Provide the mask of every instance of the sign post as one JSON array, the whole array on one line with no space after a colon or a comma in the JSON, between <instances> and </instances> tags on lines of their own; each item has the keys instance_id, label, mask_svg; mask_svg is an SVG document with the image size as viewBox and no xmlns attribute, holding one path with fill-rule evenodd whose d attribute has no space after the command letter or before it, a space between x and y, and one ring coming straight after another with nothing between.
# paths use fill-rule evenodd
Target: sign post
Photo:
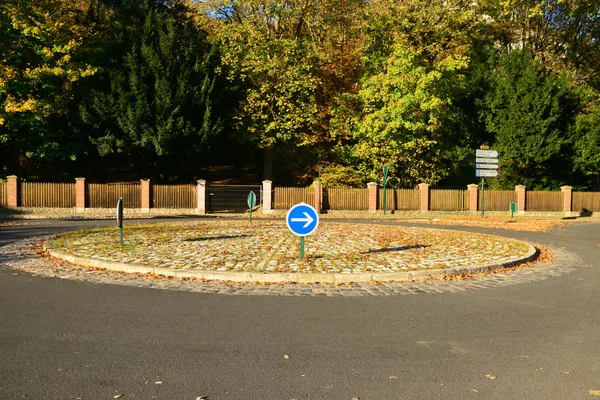
<instances>
[{"instance_id":1,"label":"sign post","mask_svg":"<svg viewBox=\"0 0 600 400\"><path fill-rule=\"evenodd\" d=\"M123 245L123 199L122 197L118 200L116 209L117 221L118 225L120 229L120 242L121 248Z\"/></svg>"},{"instance_id":2,"label":"sign post","mask_svg":"<svg viewBox=\"0 0 600 400\"><path fill-rule=\"evenodd\" d=\"M384 166L383 169L383 201L384 211L384 215L386 215L387 211L387 206L386 187L388 171L388 166Z\"/></svg>"},{"instance_id":3,"label":"sign post","mask_svg":"<svg viewBox=\"0 0 600 400\"><path fill-rule=\"evenodd\" d=\"M317 211L310 205L303 203L299 203L290 208L286 216L286 223L289 230L295 235L300 237L300 259L304 259L304 247L305 241L304 237L313 233L317 229L319 222L319 217Z\"/></svg>"},{"instance_id":4,"label":"sign post","mask_svg":"<svg viewBox=\"0 0 600 400\"><path fill-rule=\"evenodd\" d=\"M494 150L490 150L487 146L481 146L481 149L476 149L476 177L481 177L481 181L482 203L481 207L482 217L484 217L485 202L484 177L498 177L498 152Z\"/></svg>"},{"instance_id":5,"label":"sign post","mask_svg":"<svg viewBox=\"0 0 600 400\"><path fill-rule=\"evenodd\" d=\"M252 221L252 211L256 204L256 196L254 192L252 191L251 191L248 196L247 201L249 208L249 220Z\"/></svg>"},{"instance_id":6,"label":"sign post","mask_svg":"<svg viewBox=\"0 0 600 400\"><path fill-rule=\"evenodd\" d=\"M515 202L510 202L511 219L512 218L514 218L514 213L516 212L517 208L517 203Z\"/></svg>"}]
</instances>

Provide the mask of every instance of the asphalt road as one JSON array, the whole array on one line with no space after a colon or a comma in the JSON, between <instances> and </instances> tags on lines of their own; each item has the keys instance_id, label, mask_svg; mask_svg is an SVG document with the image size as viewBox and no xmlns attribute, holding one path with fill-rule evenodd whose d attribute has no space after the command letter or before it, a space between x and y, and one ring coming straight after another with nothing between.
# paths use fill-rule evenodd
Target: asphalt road
<instances>
[{"instance_id":1,"label":"asphalt road","mask_svg":"<svg viewBox=\"0 0 600 400\"><path fill-rule=\"evenodd\" d=\"M377 297L340 297L336 298L214 295L98 284L38 277L0 267L0 399L198 399L378 399L586 399L600 393L600 223L579 224L550 233L496 231L500 234L562 248L578 254L587 266L560 277L498 288L454 293ZM40 225L0 227L0 246L22 238L111 222L40 221Z\"/></svg>"}]
</instances>

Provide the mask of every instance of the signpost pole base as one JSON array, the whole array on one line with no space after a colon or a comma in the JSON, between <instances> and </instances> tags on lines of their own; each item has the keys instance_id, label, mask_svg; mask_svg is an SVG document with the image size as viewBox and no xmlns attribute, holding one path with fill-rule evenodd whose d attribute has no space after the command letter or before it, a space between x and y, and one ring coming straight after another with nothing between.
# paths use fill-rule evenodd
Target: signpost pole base
<instances>
[{"instance_id":1,"label":"signpost pole base","mask_svg":"<svg viewBox=\"0 0 600 400\"><path fill-rule=\"evenodd\" d=\"M305 237L303 236L301 236L300 239L300 259L303 260L304 258Z\"/></svg>"}]
</instances>

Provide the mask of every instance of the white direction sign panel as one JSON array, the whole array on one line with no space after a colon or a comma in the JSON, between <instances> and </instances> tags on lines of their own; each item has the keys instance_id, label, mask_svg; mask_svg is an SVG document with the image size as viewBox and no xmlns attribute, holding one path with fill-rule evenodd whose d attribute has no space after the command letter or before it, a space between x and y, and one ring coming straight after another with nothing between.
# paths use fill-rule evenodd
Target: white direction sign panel
<instances>
[{"instance_id":1,"label":"white direction sign panel","mask_svg":"<svg viewBox=\"0 0 600 400\"><path fill-rule=\"evenodd\" d=\"M485 150L477 149L476 152L476 157L480 157L497 158L498 156L498 152L494 150Z\"/></svg>"},{"instance_id":2,"label":"white direction sign panel","mask_svg":"<svg viewBox=\"0 0 600 400\"><path fill-rule=\"evenodd\" d=\"M497 170L487 169L477 169L476 172L476 177L496 177L498 176L498 172Z\"/></svg>"},{"instance_id":3,"label":"white direction sign panel","mask_svg":"<svg viewBox=\"0 0 600 400\"><path fill-rule=\"evenodd\" d=\"M298 236L306 236L311 234L317 229L319 222L319 217L317 211L310 205L304 203L300 203L293 206L288 212L286 218L286 222L289 229L292 233Z\"/></svg>"},{"instance_id":4,"label":"white direction sign panel","mask_svg":"<svg viewBox=\"0 0 600 400\"><path fill-rule=\"evenodd\" d=\"M476 163L487 163L498 164L498 158L476 158Z\"/></svg>"},{"instance_id":5,"label":"white direction sign panel","mask_svg":"<svg viewBox=\"0 0 600 400\"><path fill-rule=\"evenodd\" d=\"M476 164L476 169L497 169L499 168L498 164Z\"/></svg>"}]
</instances>

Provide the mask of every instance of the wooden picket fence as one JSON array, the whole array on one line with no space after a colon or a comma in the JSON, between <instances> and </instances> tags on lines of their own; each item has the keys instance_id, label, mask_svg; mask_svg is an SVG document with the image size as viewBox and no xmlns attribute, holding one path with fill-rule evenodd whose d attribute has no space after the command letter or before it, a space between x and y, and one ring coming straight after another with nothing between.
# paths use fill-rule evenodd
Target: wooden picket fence
<instances>
[{"instance_id":1,"label":"wooden picket fence","mask_svg":"<svg viewBox=\"0 0 600 400\"><path fill-rule=\"evenodd\" d=\"M197 208L197 185L153 185L152 190L153 208L178 208L182 209Z\"/></svg>"},{"instance_id":2,"label":"wooden picket fence","mask_svg":"<svg viewBox=\"0 0 600 400\"><path fill-rule=\"evenodd\" d=\"M341 188L329 188L323 189L323 206L324 210L368 210L368 189L339 187Z\"/></svg>"},{"instance_id":3,"label":"wooden picket fence","mask_svg":"<svg viewBox=\"0 0 600 400\"><path fill-rule=\"evenodd\" d=\"M563 196L561 192L527 191L526 194L526 198L525 211L561 211L563 206L562 204Z\"/></svg>"},{"instance_id":4,"label":"wooden picket fence","mask_svg":"<svg viewBox=\"0 0 600 400\"><path fill-rule=\"evenodd\" d=\"M273 209L287 209L298 203L303 202L314 206L314 189L311 187L300 188L294 187L275 187L272 200Z\"/></svg>"},{"instance_id":5,"label":"wooden picket fence","mask_svg":"<svg viewBox=\"0 0 600 400\"><path fill-rule=\"evenodd\" d=\"M484 211L510 211L510 202L517 202L517 193L513 190L502 191L498 190L485 190L483 195ZM482 193L480 190L479 197L478 210L481 210L482 206Z\"/></svg>"},{"instance_id":6,"label":"wooden picket fence","mask_svg":"<svg viewBox=\"0 0 600 400\"><path fill-rule=\"evenodd\" d=\"M120 197L123 197L123 206L126 208L141 208L141 184L87 184L87 205L91 208L115 208Z\"/></svg>"},{"instance_id":7,"label":"wooden picket fence","mask_svg":"<svg viewBox=\"0 0 600 400\"><path fill-rule=\"evenodd\" d=\"M394 210L405 211L416 211L420 209L420 203L419 190L407 189L386 189L385 194L386 210L390 211ZM378 210L384 210L384 189L378 189Z\"/></svg>"},{"instance_id":8,"label":"wooden picket fence","mask_svg":"<svg viewBox=\"0 0 600 400\"><path fill-rule=\"evenodd\" d=\"M572 211L577 212L600 212L600 192L572 192Z\"/></svg>"},{"instance_id":9,"label":"wooden picket fence","mask_svg":"<svg viewBox=\"0 0 600 400\"><path fill-rule=\"evenodd\" d=\"M432 189L430 192L430 211L464 211L469 209L469 195L467 190L456 190L436 189Z\"/></svg>"},{"instance_id":10,"label":"wooden picket fence","mask_svg":"<svg viewBox=\"0 0 600 400\"><path fill-rule=\"evenodd\" d=\"M75 207L75 183L43 183L21 182L21 207L63 208Z\"/></svg>"},{"instance_id":11,"label":"wooden picket fence","mask_svg":"<svg viewBox=\"0 0 600 400\"><path fill-rule=\"evenodd\" d=\"M0 207L6 207L8 203L7 198L7 182L0 182Z\"/></svg>"},{"instance_id":12,"label":"wooden picket fence","mask_svg":"<svg viewBox=\"0 0 600 400\"><path fill-rule=\"evenodd\" d=\"M22 182L19 184L20 200L19 206L35 208L72 208L76 206L76 183L44 183ZM85 208L114 208L119 198L123 196L125 208L141 208L141 183L98 184L86 183ZM151 208L160 209L194 209L198 206L197 185L155 185L150 186L150 196ZM340 187L338 188L323 188L322 201L323 210L332 210L367 211L369 207L369 188L358 188ZM428 210L435 211L469 211L469 190L430 189ZM275 187L272 191L272 208L278 210L286 210L296 204L303 202L316 207L314 187ZM563 212L563 193L559 191L526 191L526 199L525 210L529 212ZM386 202L385 209L389 211L418 211L420 207L420 191L416 189L386 189ZM509 212L511 202L517 202L517 193L513 190L485 190L485 211L494 211ZM600 192L572 192L572 211L584 213L600 212ZM0 182L0 207L6 207L8 203L8 182ZM383 189L378 189L377 210L384 210L384 196ZM478 211L482 209L482 194L479 190Z\"/></svg>"}]
</instances>

